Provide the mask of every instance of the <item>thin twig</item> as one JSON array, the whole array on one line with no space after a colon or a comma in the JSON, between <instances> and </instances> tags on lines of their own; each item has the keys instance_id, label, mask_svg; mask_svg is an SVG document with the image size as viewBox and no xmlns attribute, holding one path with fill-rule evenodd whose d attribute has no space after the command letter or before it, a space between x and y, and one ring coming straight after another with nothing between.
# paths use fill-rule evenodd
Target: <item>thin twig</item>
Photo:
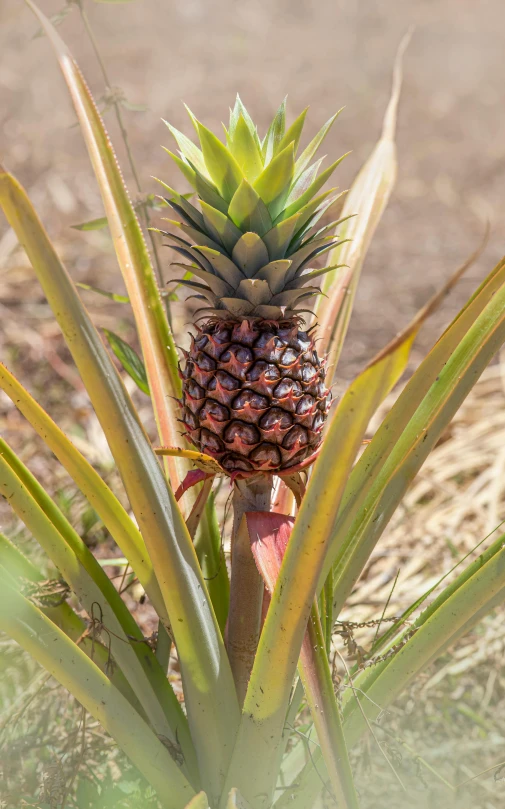
<instances>
[{"instance_id":1,"label":"thin twig","mask_svg":"<svg viewBox=\"0 0 505 809\"><path fill-rule=\"evenodd\" d=\"M400 744L421 764L448 788L454 792L457 788L448 781L433 767L422 757L402 738L393 733L389 729L382 727L379 723L375 722L373 724L380 728L383 732Z\"/></svg>"},{"instance_id":2,"label":"thin twig","mask_svg":"<svg viewBox=\"0 0 505 809\"><path fill-rule=\"evenodd\" d=\"M483 775L500 768L505 766L505 761L503 761L486 769L469 778L462 782L457 783L454 787L455 790L459 789L467 784Z\"/></svg>"},{"instance_id":3,"label":"thin twig","mask_svg":"<svg viewBox=\"0 0 505 809\"><path fill-rule=\"evenodd\" d=\"M384 607L382 614L378 623L376 631L372 645L372 649L377 639L379 633L380 627L384 619L384 617L390 602L400 574L400 569L398 569L395 579L387 600Z\"/></svg>"},{"instance_id":4,"label":"thin twig","mask_svg":"<svg viewBox=\"0 0 505 809\"><path fill-rule=\"evenodd\" d=\"M312 765L322 785L323 790L327 793L334 802L335 798L318 769L310 748L310 743L314 744L316 747L320 748L319 743L310 738L308 735L299 730L286 721L286 725L295 733L300 736L305 747ZM291 788L293 789L296 785L291 784L285 789Z\"/></svg>"},{"instance_id":5,"label":"thin twig","mask_svg":"<svg viewBox=\"0 0 505 809\"><path fill-rule=\"evenodd\" d=\"M339 650L337 648L336 652L340 659L346 671L349 680L349 684L352 690L358 706L361 713L371 735L380 751L401 787L406 793L407 790L395 768L378 740L358 697L357 692L354 686L350 672L346 662Z\"/></svg>"}]
</instances>

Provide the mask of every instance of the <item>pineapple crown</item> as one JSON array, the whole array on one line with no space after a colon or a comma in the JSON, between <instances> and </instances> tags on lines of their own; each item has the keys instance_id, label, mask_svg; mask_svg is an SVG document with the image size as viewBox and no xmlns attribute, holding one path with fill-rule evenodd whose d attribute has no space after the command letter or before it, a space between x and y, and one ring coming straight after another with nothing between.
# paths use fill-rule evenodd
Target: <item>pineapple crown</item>
<instances>
[{"instance_id":1,"label":"pineapple crown","mask_svg":"<svg viewBox=\"0 0 505 809\"><path fill-rule=\"evenodd\" d=\"M172 241L172 247L190 263L173 263L184 270L184 276L176 281L196 291L194 296L205 303L197 312L222 319L261 318L267 320L289 319L305 310L299 308L305 299L320 293L319 287L314 285L315 279L340 265L316 269L310 267L312 261L340 243L335 236L335 229L344 219L337 220L317 230L316 224L341 198L336 188L318 193L346 154L319 174L322 158L312 162L314 156L340 111L331 117L298 157L297 152L307 110L303 111L290 126L286 129L285 101L281 104L263 140L259 138L257 129L238 95L226 130L226 145L188 111L200 142L200 148L190 139L165 121L178 145L179 155L166 150L198 195L200 211L186 198L162 182L169 195L165 200L183 221L165 220L182 230L184 238L162 230Z\"/></svg>"}]
</instances>

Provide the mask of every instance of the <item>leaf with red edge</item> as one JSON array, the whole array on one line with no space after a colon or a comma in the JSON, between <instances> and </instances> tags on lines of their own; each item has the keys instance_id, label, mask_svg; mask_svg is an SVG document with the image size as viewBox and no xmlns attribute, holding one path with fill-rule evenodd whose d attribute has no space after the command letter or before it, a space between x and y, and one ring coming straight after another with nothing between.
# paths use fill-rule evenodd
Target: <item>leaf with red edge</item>
<instances>
[{"instance_id":1,"label":"leaf with red edge","mask_svg":"<svg viewBox=\"0 0 505 809\"><path fill-rule=\"evenodd\" d=\"M274 588L279 572L282 561L294 523L294 518L282 514L267 512L246 512L246 517L252 552L259 571L264 580L267 590L271 593Z\"/></svg>"},{"instance_id":2,"label":"leaf with red edge","mask_svg":"<svg viewBox=\"0 0 505 809\"><path fill-rule=\"evenodd\" d=\"M213 477L215 475L208 473L201 469L196 469L188 472L184 480L180 485L175 494L176 500L179 500L187 490L201 482Z\"/></svg>"},{"instance_id":3,"label":"leaf with red edge","mask_svg":"<svg viewBox=\"0 0 505 809\"><path fill-rule=\"evenodd\" d=\"M359 809L337 702L336 699L316 600L314 602L301 650L298 668L332 786L339 804L350 809ZM294 518L281 514L269 512L247 512L245 515L253 556L266 588L262 612L265 616L278 577L282 562L295 522Z\"/></svg>"}]
</instances>

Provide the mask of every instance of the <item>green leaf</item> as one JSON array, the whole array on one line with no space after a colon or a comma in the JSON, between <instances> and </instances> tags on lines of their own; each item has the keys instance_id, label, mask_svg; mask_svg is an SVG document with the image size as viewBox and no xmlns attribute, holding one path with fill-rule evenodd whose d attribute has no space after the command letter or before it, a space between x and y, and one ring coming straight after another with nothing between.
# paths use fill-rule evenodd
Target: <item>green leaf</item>
<instances>
[{"instance_id":1,"label":"green leaf","mask_svg":"<svg viewBox=\"0 0 505 809\"><path fill-rule=\"evenodd\" d=\"M300 215L296 214L291 217L275 225L263 236L263 240L268 250L270 259L273 260L284 258L289 245L294 234L297 223Z\"/></svg>"},{"instance_id":2,"label":"green leaf","mask_svg":"<svg viewBox=\"0 0 505 809\"><path fill-rule=\"evenodd\" d=\"M265 166L270 162L276 153L285 131L286 98L285 98L276 113L262 144L262 152Z\"/></svg>"},{"instance_id":3,"label":"green leaf","mask_svg":"<svg viewBox=\"0 0 505 809\"><path fill-rule=\"evenodd\" d=\"M208 169L206 165L202 151L186 136L166 121L162 119L175 139L179 148L187 161L208 180L210 181L211 179Z\"/></svg>"},{"instance_id":4,"label":"green leaf","mask_svg":"<svg viewBox=\"0 0 505 809\"><path fill-rule=\"evenodd\" d=\"M231 200L228 212L228 215L235 225L243 232L256 232L259 236L263 236L272 226L272 220L265 204L255 189L244 178Z\"/></svg>"},{"instance_id":5,"label":"green leaf","mask_svg":"<svg viewBox=\"0 0 505 809\"><path fill-rule=\"evenodd\" d=\"M261 152L256 139L250 129L242 114L238 118L233 137L230 138L229 149L249 182L253 183L263 170L263 161Z\"/></svg>"},{"instance_id":6,"label":"green leaf","mask_svg":"<svg viewBox=\"0 0 505 809\"><path fill-rule=\"evenodd\" d=\"M280 152L292 143L296 154L308 110L307 106L295 120L288 129L279 143L278 150Z\"/></svg>"},{"instance_id":7,"label":"green leaf","mask_svg":"<svg viewBox=\"0 0 505 809\"><path fill-rule=\"evenodd\" d=\"M77 287L85 290L94 292L98 294L116 302L128 304L130 301L129 297L101 289L82 282L76 282Z\"/></svg>"},{"instance_id":8,"label":"green leaf","mask_svg":"<svg viewBox=\"0 0 505 809\"><path fill-rule=\"evenodd\" d=\"M293 175L294 167L294 150L293 143L290 143L284 150L279 152L264 169L253 184L254 189L266 205L274 207L281 205L282 201L286 198Z\"/></svg>"},{"instance_id":9,"label":"green leaf","mask_svg":"<svg viewBox=\"0 0 505 809\"><path fill-rule=\"evenodd\" d=\"M198 122L198 131L205 163L212 179L222 197L229 202L243 179L243 172L233 156L219 139L205 126Z\"/></svg>"},{"instance_id":10,"label":"green leaf","mask_svg":"<svg viewBox=\"0 0 505 809\"><path fill-rule=\"evenodd\" d=\"M277 294L286 288L286 278L291 266L292 261L284 259L280 259L268 263L262 267L259 271L254 274L256 278L266 280L273 295Z\"/></svg>"},{"instance_id":11,"label":"green leaf","mask_svg":"<svg viewBox=\"0 0 505 809\"><path fill-rule=\"evenodd\" d=\"M237 94L235 104L233 110L230 111L230 124L228 134L229 139L234 137L236 127L240 116L242 116L248 127L251 134L255 140L258 148L261 152L261 143L258 136L256 127L238 93Z\"/></svg>"},{"instance_id":12,"label":"green leaf","mask_svg":"<svg viewBox=\"0 0 505 809\"><path fill-rule=\"evenodd\" d=\"M300 195L297 199L292 202L282 211L281 218L286 219L290 217L294 214L302 210L312 199L323 186L337 167L347 155L347 153L333 163L317 178L311 183L307 190Z\"/></svg>"},{"instance_id":13,"label":"green leaf","mask_svg":"<svg viewBox=\"0 0 505 809\"><path fill-rule=\"evenodd\" d=\"M505 262L502 261L483 286L480 292L463 311L438 342L416 372L374 438L349 481L349 487L343 502L345 510L336 525L333 540L334 551L335 609L339 610L357 578L357 568L362 568L409 484L477 379L505 339ZM342 529L343 522L350 522L350 532L345 540Z\"/></svg>"},{"instance_id":14,"label":"green leaf","mask_svg":"<svg viewBox=\"0 0 505 809\"><path fill-rule=\"evenodd\" d=\"M80 646L83 650L109 677L114 684L127 699L134 708L142 714L143 709L121 669L116 665L112 672L110 664L110 651L97 638L93 638L86 633L87 623L75 613L68 603L64 602L57 605L40 606L41 611L73 641L79 641ZM38 568L33 565L4 535L0 533L0 567L11 577L13 585L17 588L25 587L27 581L36 584L44 582L44 577Z\"/></svg>"},{"instance_id":15,"label":"green leaf","mask_svg":"<svg viewBox=\"0 0 505 809\"><path fill-rule=\"evenodd\" d=\"M228 616L230 587L221 534L215 502L215 495L211 493L207 501L195 539L195 549L201 565L203 574L208 583L209 594L211 598L216 616L223 634Z\"/></svg>"},{"instance_id":16,"label":"green leaf","mask_svg":"<svg viewBox=\"0 0 505 809\"><path fill-rule=\"evenodd\" d=\"M142 392L149 396L150 394L145 367L142 361L134 350L121 338L113 332L104 328L104 332L112 350L124 369L133 380Z\"/></svg>"},{"instance_id":17,"label":"green leaf","mask_svg":"<svg viewBox=\"0 0 505 809\"><path fill-rule=\"evenodd\" d=\"M201 207L205 227L218 242L219 240L226 250L230 255L238 239L241 237L242 233L230 219L230 218L214 208L201 201Z\"/></svg>"},{"instance_id":18,"label":"green leaf","mask_svg":"<svg viewBox=\"0 0 505 809\"><path fill-rule=\"evenodd\" d=\"M298 177L305 169L309 164L330 130L334 122L344 108L340 108L325 124L299 157L295 166L295 177Z\"/></svg>"},{"instance_id":19,"label":"green leaf","mask_svg":"<svg viewBox=\"0 0 505 809\"><path fill-rule=\"evenodd\" d=\"M90 231L103 229L108 226L108 221L106 217L101 217L71 226L74 229L80 231Z\"/></svg>"},{"instance_id":20,"label":"green leaf","mask_svg":"<svg viewBox=\"0 0 505 809\"><path fill-rule=\"evenodd\" d=\"M209 263L210 266L219 279L226 280L232 287L236 287L243 280L244 276L234 262L226 256L219 252L203 246L198 246L195 251L202 255Z\"/></svg>"},{"instance_id":21,"label":"green leaf","mask_svg":"<svg viewBox=\"0 0 505 809\"><path fill-rule=\"evenodd\" d=\"M210 205L225 213L228 208L227 204L218 193L214 185L207 181L203 175L189 163L185 160L180 158L164 147L163 147L166 152L172 159L189 182L197 192L199 196L203 199Z\"/></svg>"},{"instance_id":22,"label":"green leaf","mask_svg":"<svg viewBox=\"0 0 505 809\"><path fill-rule=\"evenodd\" d=\"M309 188L316 178L323 159L321 158L302 172L301 174L292 185L287 202L288 205L297 199Z\"/></svg>"},{"instance_id":23,"label":"green leaf","mask_svg":"<svg viewBox=\"0 0 505 809\"><path fill-rule=\"evenodd\" d=\"M354 692L351 688L343 697L346 737L351 745L355 743L364 730L363 712L372 722L380 709L385 709L411 679L440 654L488 611L502 601L505 595L505 582L503 576L503 534L451 584L440 595L421 615L414 624L417 631L402 645L402 636L396 639L400 646L398 653L360 673L354 680L356 693L365 695L361 702L361 710L356 710L357 706ZM320 751L316 749L309 764L296 774L296 790L287 790L275 804L276 809L308 809L313 805L315 793L319 792L324 765Z\"/></svg>"},{"instance_id":24,"label":"green leaf","mask_svg":"<svg viewBox=\"0 0 505 809\"><path fill-rule=\"evenodd\" d=\"M244 273L247 278L255 277L259 269L268 263L268 252L261 238L257 233L251 232L245 232L237 242L232 253L232 259L240 268Z\"/></svg>"},{"instance_id":25,"label":"green leaf","mask_svg":"<svg viewBox=\"0 0 505 809\"><path fill-rule=\"evenodd\" d=\"M179 229L193 241L195 245L203 245L220 252L225 252L225 249L223 245L217 241L215 241L191 226L181 222L163 217L163 220L168 222ZM163 235L169 238L174 238L173 233L158 229L154 229Z\"/></svg>"}]
</instances>

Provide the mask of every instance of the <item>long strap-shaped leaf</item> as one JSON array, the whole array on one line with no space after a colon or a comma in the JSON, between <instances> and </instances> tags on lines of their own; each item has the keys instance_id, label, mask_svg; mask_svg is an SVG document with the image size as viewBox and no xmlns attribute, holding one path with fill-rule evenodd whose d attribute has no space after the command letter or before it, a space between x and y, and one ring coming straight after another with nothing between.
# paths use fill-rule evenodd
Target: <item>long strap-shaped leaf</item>
<instances>
[{"instance_id":1,"label":"long strap-shaped leaf","mask_svg":"<svg viewBox=\"0 0 505 809\"><path fill-rule=\"evenodd\" d=\"M220 791L219 785L230 754L239 714L232 676L221 635L187 528L126 390L66 271L55 252L25 193L11 175L0 172L0 203L27 253L67 342L108 441L153 564L170 619L180 659L187 712L197 751L202 778L208 791L214 794Z\"/></svg>"},{"instance_id":2,"label":"long strap-shaped leaf","mask_svg":"<svg viewBox=\"0 0 505 809\"><path fill-rule=\"evenodd\" d=\"M2 573L0 567L0 628L15 640L64 686L72 693L90 714L98 720L117 742L134 764L156 790L166 809L179 809L184 806L194 791L164 745L124 697L84 652L59 629L34 605L17 592Z\"/></svg>"},{"instance_id":3,"label":"long strap-shaped leaf","mask_svg":"<svg viewBox=\"0 0 505 809\"><path fill-rule=\"evenodd\" d=\"M253 807L260 809L270 801L278 769L278 762L271 749L279 749L291 688L310 611L315 595L344 486L370 417L404 370L413 338L413 332L403 341L398 342L373 365L366 369L349 388L337 409L326 435L321 453L316 463L289 542L263 629L244 705L241 723L227 781L230 787L236 786Z\"/></svg>"},{"instance_id":4,"label":"long strap-shaped leaf","mask_svg":"<svg viewBox=\"0 0 505 809\"><path fill-rule=\"evenodd\" d=\"M180 396L181 384L178 375L178 361L176 347L165 313L143 235L133 206L129 198L112 145L92 96L78 67L65 44L49 21L31 0L25 0L38 18L55 52L73 102L101 193L111 235L134 314L145 362L161 443L175 445L179 434L175 398ZM176 489L180 481L177 459L167 459L172 485Z\"/></svg>"},{"instance_id":5,"label":"long strap-shaped leaf","mask_svg":"<svg viewBox=\"0 0 505 809\"><path fill-rule=\"evenodd\" d=\"M334 249L329 258L329 265L342 264L342 268L324 278L321 290L329 297L318 299L316 311L320 316L321 351L328 351L327 377L331 382L340 356L350 319L362 267L373 236L388 202L396 181L397 167L395 137L397 110L401 86L401 64L404 52L410 38L408 33L400 44L395 65L391 98L385 115L381 137L371 155L357 176L345 201L341 214L342 218L349 217L338 230L339 239L349 240Z\"/></svg>"},{"instance_id":6,"label":"long strap-shaped leaf","mask_svg":"<svg viewBox=\"0 0 505 809\"><path fill-rule=\"evenodd\" d=\"M187 767L194 772L197 767L185 717L174 693L150 649L143 641L143 637L135 621L110 580L92 554L64 516L34 477L11 450L4 440L0 438L0 491L46 552L79 599L90 617L105 627L105 635L108 630L112 654L127 677L156 732L174 742L179 740L183 748Z\"/></svg>"},{"instance_id":7,"label":"long strap-shaped leaf","mask_svg":"<svg viewBox=\"0 0 505 809\"><path fill-rule=\"evenodd\" d=\"M167 624L168 616L157 580L141 534L119 501L100 476L51 418L4 365L0 363L0 387L11 399L62 464L103 521L105 526L124 554L145 590L158 614Z\"/></svg>"},{"instance_id":8,"label":"long strap-shaped leaf","mask_svg":"<svg viewBox=\"0 0 505 809\"><path fill-rule=\"evenodd\" d=\"M317 605L314 601L301 650L298 668L308 704L337 804L350 809L359 809L358 801L342 728L340 713L336 698ZM266 587L267 595L273 591L294 522L293 518L278 513L260 512L245 513L245 520L253 555Z\"/></svg>"}]
</instances>

